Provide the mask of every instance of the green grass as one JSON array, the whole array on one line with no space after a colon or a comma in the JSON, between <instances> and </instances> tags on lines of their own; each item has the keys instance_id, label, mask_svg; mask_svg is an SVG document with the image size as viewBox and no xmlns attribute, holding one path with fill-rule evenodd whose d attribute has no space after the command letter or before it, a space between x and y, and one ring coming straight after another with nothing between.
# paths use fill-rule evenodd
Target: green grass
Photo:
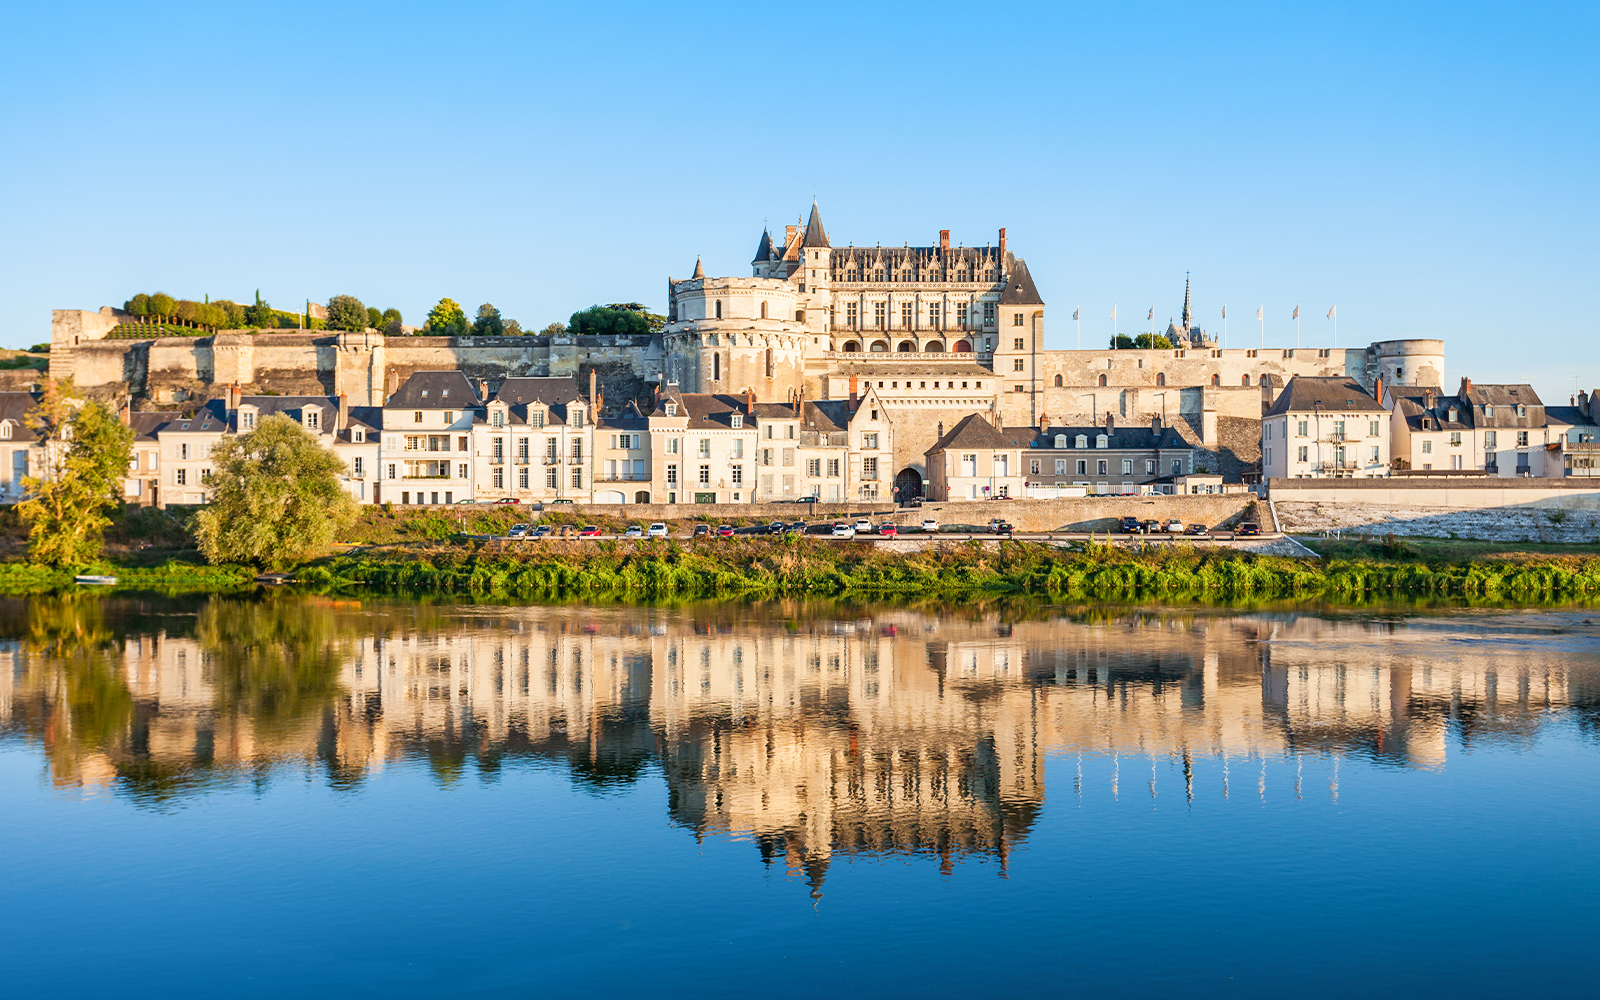
<instances>
[{"instance_id":1,"label":"green grass","mask_svg":"<svg viewBox=\"0 0 1600 1000\"><path fill-rule=\"evenodd\" d=\"M1297 536L1298 541L1327 559L1365 559L1385 561L1435 561L1460 562L1478 559L1496 559L1516 561L1536 561L1543 557L1563 557L1582 558L1600 555L1600 543L1500 542L1397 536L1375 536L1369 539L1351 538L1336 539L1313 536Z\"/></svg>"}]
</instances>

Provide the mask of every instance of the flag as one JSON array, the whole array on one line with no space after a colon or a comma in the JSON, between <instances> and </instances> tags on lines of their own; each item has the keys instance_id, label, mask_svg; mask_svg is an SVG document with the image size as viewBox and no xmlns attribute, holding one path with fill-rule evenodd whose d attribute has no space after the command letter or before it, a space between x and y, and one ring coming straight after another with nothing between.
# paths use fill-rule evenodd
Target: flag
<instances>
[{"instance_id":1,"label":"flag","mask_svg":"<svg viewBox=\"0 0 1600 1000\"><path fill-rule=\"evenodd\" d=\"M1147 320L1153 320L1153 306L1151 306L1149 312L1147 316Z\"/></svg>"},{"instance_id":2,"label":"flag","mask_svg":"<svg viewBox=\"0 0 1600 1000\"><path fill-rule=\"evenodd\" d=\"M1330 308L1327 314L1328 319L1332 319L1336 317L1336 304Z\"/></svg>"},{"instance_id":3,"label":"flag","mask_svg":"<svg viewBox=\"0 0 1600 1000\"><path fill-rule=\"evenodd\" d=\"M1263 312L1264 306L1260 306L1262 307L1258 307L1256 314L1257 319L1259 320L1263 319Z\"/></svg>"},{"instance_id":4,"label":"flag","mask_svg":"<svg viewBox=\"0 0 1600 1000\"><path fill-rule=\"evenodd\" d=\"M1222 314L1221 318L1226 319L1227 317L1227 308L1225 304L1222 307Z\"/></svg>"},{"instance_id":5,"label":"flag","mask_svg":"<svg viewBox=\"0 0 1600 1000\"><path fill-rule=\"evenodd\" d=\"M1111 317L1115 322L1117 310L1114 304L1111 314Z\"/></svg>"},{"instance_id":6,"label":"flag","mask_svg":"<svg viewBox=\"0 0 1600 1000\"><path fill-rule=\"evenodd\" d=\"M1079 315L1080 309L1076 307L1072 318L1076 321L1079 319Z\"/></svg>"},{"instance_id":7,"label":"flag","mask_svg":"<svg viewBox=\"0 0 1600 1000\"><path fill-rule=\"evenodd\" d=\"M1291 318L1295 319L1299 319L1299 308L1298 303L1294 308L1293 313Z\"/></svg>"}]
</instances>

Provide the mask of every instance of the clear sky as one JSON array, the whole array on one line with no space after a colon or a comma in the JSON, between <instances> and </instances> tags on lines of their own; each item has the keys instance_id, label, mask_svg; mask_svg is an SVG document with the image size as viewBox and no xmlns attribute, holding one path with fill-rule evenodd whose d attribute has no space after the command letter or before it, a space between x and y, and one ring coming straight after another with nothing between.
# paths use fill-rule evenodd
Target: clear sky
<instances>
[{"instance_id":1,"label":"clear sky","mask_svg":"<svg viewBox=\"0 0 1600 1000\"><path fill-rule=\"evenodd\" d=\"M137 291L248 300L256 291L284 309L345 292L418 323L442 295L473 309L488 300L533 329L595 302L638 300L662 309L667 276L687 276L699 254L710 273L745 274L764 220L780 231L818 199L834 243L932 243L942 227L966 245L989 243L1003 225L1049 305L1047 346L1074 346L1073 307L1083 307L1082 343L1104 344L1114 304L1124 333L1178 314L1185 272L1193 273L1197 319L1215 329L1226 302L1231 347L1260 343L1255 307L1265 304L1267 345L1293 346L1297 302L1307 346L1331 342L1327 309L1337 301L1341 345L1409 336L1446 338L1450 382L1532 380L1549 403L1600 383L1597 195L1600 4L848 4L392 3L7 3L0 18L7 56L0 63L0 345L21 346L48 339L50 309L119 305Z\"/></svg>"}]
</instances>

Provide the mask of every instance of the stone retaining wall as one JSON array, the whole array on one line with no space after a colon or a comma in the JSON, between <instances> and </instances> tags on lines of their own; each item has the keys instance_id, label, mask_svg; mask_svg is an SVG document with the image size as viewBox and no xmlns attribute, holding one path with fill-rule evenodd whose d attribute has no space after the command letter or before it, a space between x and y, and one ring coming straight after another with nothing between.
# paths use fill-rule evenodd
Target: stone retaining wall
<instances>
[{"instance_id":1,"label":"stone retaining wall","mask_svg":"<svg viewBox=\"0 0 1600 1000\"><path fill-rule=\"evenodd\" d=\"M1274 503L1284 532L1307 534L1329 532L1505 541L1600 543L1600 510L1532 506L1460 507L1341 500L1324 502L1282 499L1284 495L1275 491Z\"/></svg>"}]
</instances>

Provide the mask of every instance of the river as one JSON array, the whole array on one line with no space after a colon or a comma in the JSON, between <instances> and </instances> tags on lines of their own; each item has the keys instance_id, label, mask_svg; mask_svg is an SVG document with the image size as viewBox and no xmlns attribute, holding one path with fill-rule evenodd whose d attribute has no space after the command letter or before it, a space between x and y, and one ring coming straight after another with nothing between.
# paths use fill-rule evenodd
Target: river
<instances>
[{"instance_id":1,"label":"river","mask_svg":"<svg viewBox=\"0 0 1600 1000\"><path fill-rule=\"evenodd\" d=\"M276 594L254 599L89 596L0 601L0 923L14 996L859 996L973 997L1008 989L1105 996L1593 995L1589 953L1600 912L1600 613L1580 610L1241 610L981 604L915 607L791 603L590 607L344 601Z\"/></svg>"}]
</instances>

